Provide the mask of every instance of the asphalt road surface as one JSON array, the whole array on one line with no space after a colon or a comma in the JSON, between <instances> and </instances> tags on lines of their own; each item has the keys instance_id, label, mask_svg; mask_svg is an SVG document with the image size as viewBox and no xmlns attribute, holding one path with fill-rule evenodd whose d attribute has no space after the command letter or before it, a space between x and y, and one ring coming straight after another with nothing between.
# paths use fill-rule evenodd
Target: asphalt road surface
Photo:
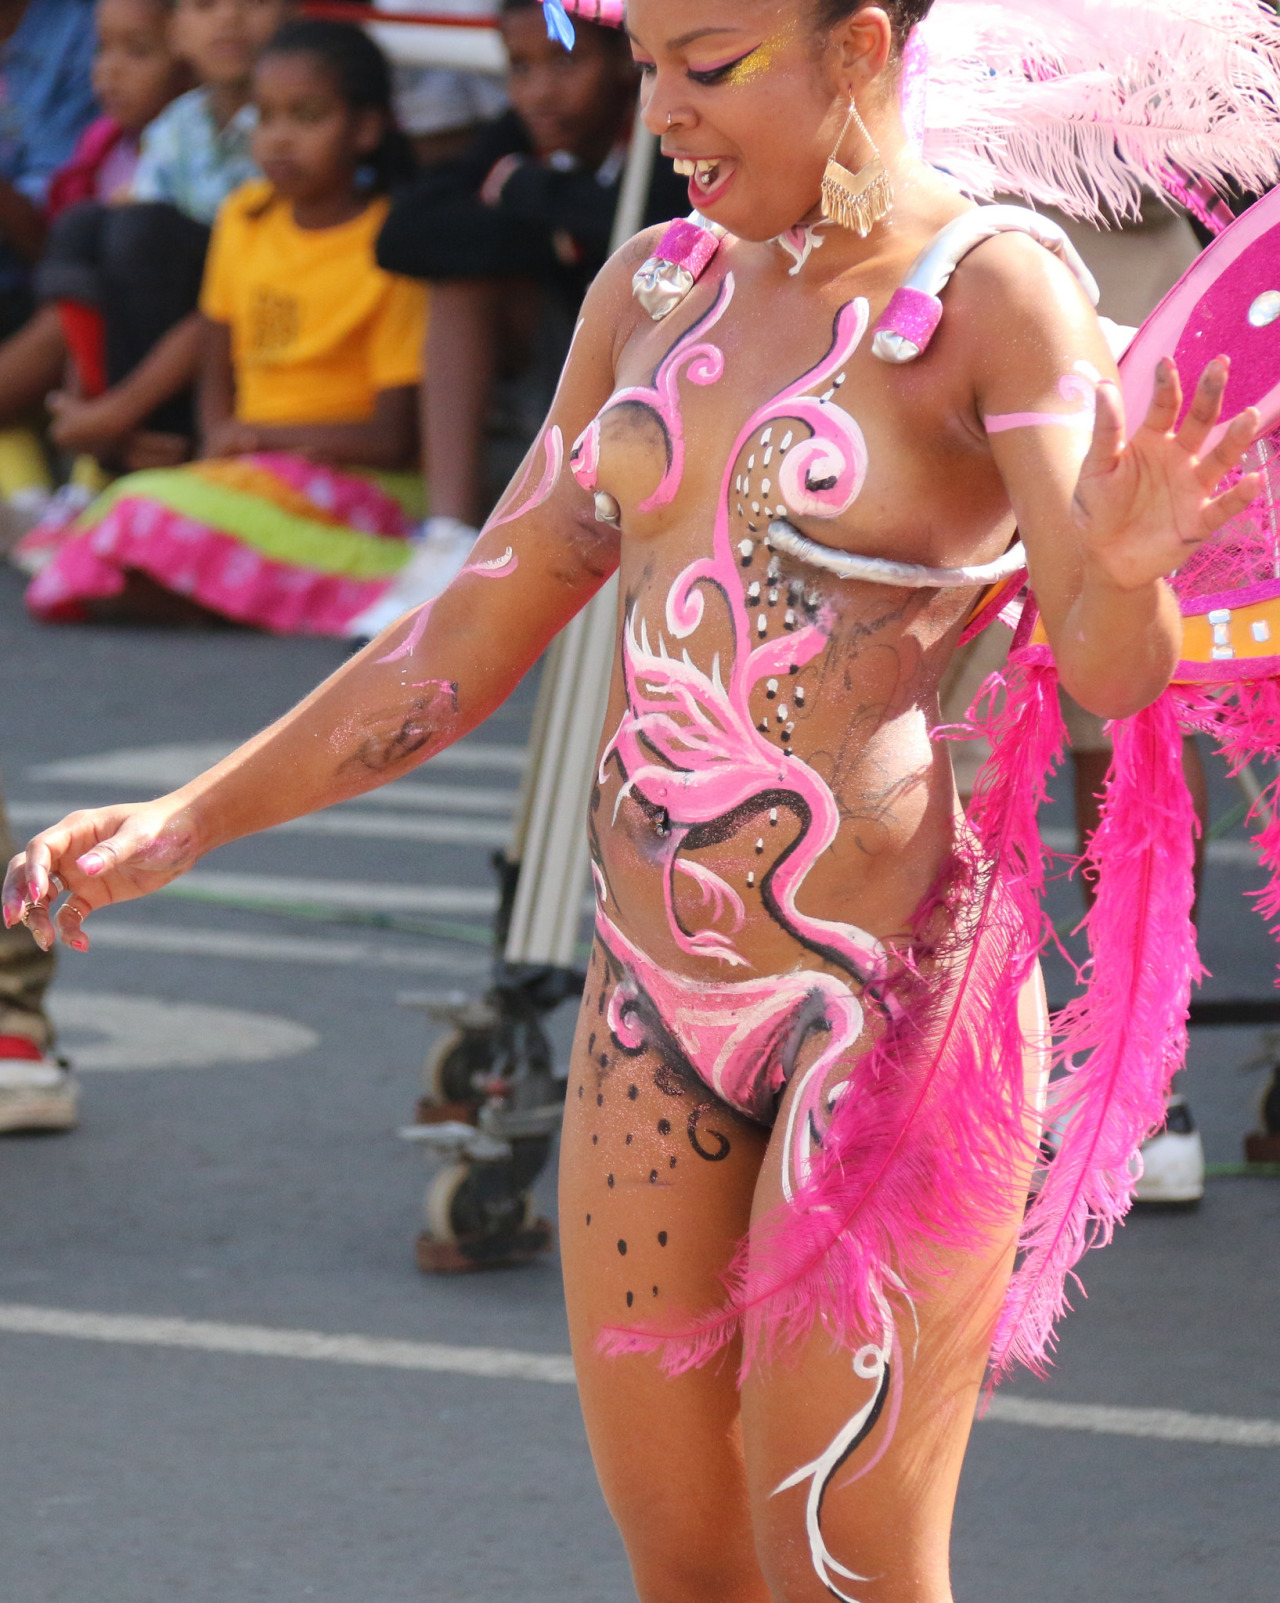
<instances>
[{"instance_id":1,"label":"asphalt road surface","mask_svg":"<svg viewBox=\"0 0 1280 1603\"><path fill-rule=\"evenodd\" d=\"M632 1595L620 1546L596 1489L574 1395L556 1263L487 1276L424 1279L411 1257L428 1163L394 1132L409 1117L432 1027L397 996L483 985L491 850L504 839L534 697L530 684L479 733L396 791L216 854L178 894L103 916L91 955L64 955L54 996L65 1047L84 1071L83 1126L73 1136L0 1141L0 1598L5 1603L481 1603L620 1603ZM1280 1254L1280 1181L1215 1177L1198 1213L1134 1216L1112 1249L1093 1256L1051 1380L1018 1379L975 1431L960 1498L954 1563L959 1603L1273 1603L1280 1594ZM17 827L26 833L72 806L155 793L268 720L343 658L340 645L237 634L36 628L23 617L18 576L0 569L0 758ZM1276 953L1243 894L1259 880L1238 830L1211 854L1202 926L1212 995L1268 994ZM1213 1162L1236 1162L1261 1084L1259 1029L1196 1030L1186 1084ZM1215 813L1226 816L1238 797L1216 773ZM342 921L372 911L420 932ZM1054 911L1066 919L1078 893L1058 886ZM568 1008L554 1021L562 1055L573 1023ZM272 909L242 907L250 883ZM1045 827L1071 828L1060 802Z\"/></svg>"}]
</instances>

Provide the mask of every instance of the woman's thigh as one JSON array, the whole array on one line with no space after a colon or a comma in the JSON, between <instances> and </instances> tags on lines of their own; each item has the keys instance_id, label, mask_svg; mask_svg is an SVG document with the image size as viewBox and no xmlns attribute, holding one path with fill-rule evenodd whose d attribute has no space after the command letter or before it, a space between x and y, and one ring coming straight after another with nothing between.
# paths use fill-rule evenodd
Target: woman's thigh
<instances>
[{"instance_id":1,"label":"woman's thigh","mask_svg":"<svg viewBox=\"0 0 1280 1603\"><path fill-rule=\"evenodd\" d=\"M758 1551L776 1603L847 1597L861 1603L948 1603L950 1531L957 1486L996 1320L1008 1281L1032 1162L1043 1066L1039 1045L1048 1023L1038 971L1021 998L1029 1111L1025 1174L1014 1176L1008 1218L992 1228L983 1250L950 1264L909 1303L901 1294L891 1297L885 1326L855 1352L837 1346L819 1329L795 1351L752 1366L742 1396L745 1451ZM777 1142L766 1157L757 1202L756 1215L781 1204Z\"/></svg>"},{"instance_id":2,"label":"woman's thigh","mask_svg":"<svg viewBox=\"0 0 1280 1603\"><path fill-rule=\"evenodd\" d=\"M654 1356L604 1356L597 1347L602 1330L632 1326L675 1330L724 1302L722 1277L747 1229L767 1134L716 1100L661 1045L627 1053L612 1039L606 1015L611 980L598 949L592 962L575 1044L561 1154L559 1227L572 1343L587 1431L604 1495L624 1538L642 1603L764 1603L768 1597L754 1555L740 1432L736 1350L683 1376L668 1377Z\"/></svg>"}]
</instances>

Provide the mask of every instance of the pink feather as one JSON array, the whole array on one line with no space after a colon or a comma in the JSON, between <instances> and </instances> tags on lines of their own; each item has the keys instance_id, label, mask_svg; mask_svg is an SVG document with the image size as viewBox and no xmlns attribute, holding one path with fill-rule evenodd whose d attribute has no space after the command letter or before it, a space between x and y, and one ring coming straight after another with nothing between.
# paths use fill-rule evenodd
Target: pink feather
<instances>
[{"instance_id":1,"label":"pink feather","mask_svg":"<svg viewBox=\"0 0 1280 1603\"><path fill-rule=\"evenodd\" d=\"M1137 214L1144 185L1161 192L1163 176L1173 164L1220 189L1230 178L1247 188L1265 188L1280 171L1280 19L1260 0L938 0L920 28L930 56L924 154L977 198L1007 191L1094 221Z\"/></svg>"},{"instance_id":2,"label":"pink feather","mask_svg":"<svg viewBox=\"0 0 1280 1603\"><path fill-rule=\"evenodd\" d=\"M1182 771L1181 740L1175 695L1167 692L1144 712L1112 724L1115 751L1104 794L1101 822L1084 859L1097 876L1096 903L1086 920L1090 946L1086 992L1056 1020L1057 1050L1066 1071L1050 1088L1046 1127L1057 1132L1056 1151L1024 1223L1021 1262L1009 1292L992 1352L992 1375L998 1378L1018 1361L1041 1370L1053 1342L1053 1324L1068 1306L1066 1280L1087 1247L1106 1244L1131 1203L1135 1177L1132 1158L1146 1135L1163 1123L1168 1087L1185 1054L1187 1009L1191 984L1202 975L1191 922L1193 841L1197 825Z\"/></svg>"}]
</instances>

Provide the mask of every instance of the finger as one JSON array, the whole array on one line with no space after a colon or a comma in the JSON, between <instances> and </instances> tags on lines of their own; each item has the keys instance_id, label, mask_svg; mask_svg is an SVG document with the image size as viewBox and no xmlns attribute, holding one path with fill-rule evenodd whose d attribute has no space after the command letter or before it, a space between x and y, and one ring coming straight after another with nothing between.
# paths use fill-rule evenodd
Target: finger
<instances>
[{"instance_id":1,"label":"finger","mask_svg":"<svg viewBox=\"0 0 1280 1603\"><path fill-rule=\"evenodd\" d=\"M58 934L65 945L77 951L84 952L89 950L90 943L82 928L83 922L94 909L91 899L81 894L75 894L68 898L58 911L53 921Z\"/></svg>"},{"instance_id":2,"label":"finger","mask_svg":"<svg viewBox=\"0 0 1280 1603\"><path fill-rule=\"evenodd\" d=\"M1165 435L1173 429L1182 405L1182 390L1177 368L1172 359L1164 356L1157 365L1153 395L1143 427Z\"/></svg>"},{"instance_id":3,"label":"finger","mask_svg":"<svg viewBox=\"0 0 1280 1603\"><path fill-rule=\"evenodd\" d=\"M1230 519L1244 512L1264 490L1264 480L1262 474L1254 473L1245 476L1227 491L1207 503L1201 514L1201 526L1204 538L1211 535Z\"/></svg>"},{"instance_id":4,"label":"finger","mask_svg":"<svg viewBox=\"0 0 1280 1603\"><path fill-rule=\"evenodd\" d=\"M1125 424L1123 401L1119 388L1114 382L1105 380L1098 384L1096 391L1096 406L1092 436L1088 452L1081 469L1081 477L1111 471L1118 460L1124 444Z\"/></svg>"},{"instance_id":5,"label":"finger","mask_svg":"<svg viewBox=\"0 0 1280 1603\"><path fill-rule=\"evenodd\" d=\"M26 866L26 854L22 853L15 856L8 865L0 895L0 910L5 928L11 928L21 922L23 912L28 902L28 886Z\"/></svg>"},{"instance_id":6,"label":"finger","mask_svg":"<svg viewBox=\"0 0 1280 1603\"><path fill-rule=\"evenodd\" d=\"M1256 442L1260 425L1260 415L1256 409L1251 407L1234 418L1213 450L1207 453L1198 465L1197 474L1205 490L1212 491L1228 473L1237 467L1248 449Z\"/></svg>"},{"instance_id":7,"label":"finger","mask_svg":"<svg viewBox=\"0 0 1280 1603\"><path fill-rule=\"evenodd\" d=\"M1220 356L1209 363L1201 374L1185 418L1176 435L1179 444L1190 454L1198 454L1209 434L1216 425L1222 410L1223 398L1230 370L1230 363L1228 357Z\"/></svg>"},{"instance_id":8,"label":"finger","mask_svg":"<svg viewBox=\"0 0 1280 1603\"><path fill-rule=\"evenodd\" d=\"M121 865L134 855L135 842L124 840L124 830L96 844L76 858L74 866L79 873L91 878L96 878Z\"/></svg>"},{"instance_id":9,"label":"finger","mask_svg":"<svg viewBox=\"0 0 1280 1603\"><path fill-rule=\"evenodd\" d=\"M77 857L96 845L100 829L111 837L119 826L109 811L98 815L74 813L59 824L35 836L11 868L16 893L21 893L21 909L35 906L50 899L51 881L59 873L64 881L74 875Z\"/></svg>"},{"instance_id":10,"label":"finger","mask_svg":"<svg viewBox=\"0 0 1280 1603\"><path fill-rule=\"evenodd\" d=\"M18 922L24 925L43 951L49 951L55 943L56 935L51 922L51 909L47 900L29 898L22 908Z\"/></svg>"},{"instance_id":11,"label":"finger","mask_svg":"<svg viewBox=\"0 0 1280 1603\"><path fill-rule=\"evenodd\" d=\"M71 871L76 856L96 840L98 827L93 814L73 813L57 825L35 836L28 844L25 855L28 901L38 903L49 899L52 877L59 873L66 878ZM110 822L110 814L106 814L104 821L108 832L113 832L115 826Z\"/></svg>"},{"instance_id":12,"label":"finger","mask_svg":"<svg viewBox=\"0 0 1280 1603\"><path fill-rule=\"evenodd\" d=\"M38 903L48 896L50 877L53 871L54 856L48 838L44 835L37 835L28 845L26 855L26 873L29 902Z\"/></svg>"}]
</instances>

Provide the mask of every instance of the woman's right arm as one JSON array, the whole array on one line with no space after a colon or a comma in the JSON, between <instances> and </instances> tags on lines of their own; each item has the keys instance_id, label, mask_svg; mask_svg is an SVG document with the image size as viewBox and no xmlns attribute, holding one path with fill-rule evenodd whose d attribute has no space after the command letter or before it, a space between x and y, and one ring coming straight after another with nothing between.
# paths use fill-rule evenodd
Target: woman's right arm
<instances>
[{"instance_id":1,"label":"woman's right arm","mask_svg":"<svg viewBox=\"0 0 1280 1603\"><path fill-rule=\"evenodd\" d=\"M618 566L618 535L594 518L593 503L568 472L568 450L612 391L616 357L639 316L630 295L630 279L652 240L643 235L619 252L592 287L551 413L522 470L478 540L467 566L439 598L396 622L285 716L190 784L153 802L76 813L39 835L10 863L2 900L6 925L25 918L40 944L50 946L57 935L83 950L82 920L96 908L147 894L172 880L215 847L344 800L402 776L482 722L511 692L553 638ZM71 894L53 919L50 908L62 885Z\"/></svg>"}]
</instances>

